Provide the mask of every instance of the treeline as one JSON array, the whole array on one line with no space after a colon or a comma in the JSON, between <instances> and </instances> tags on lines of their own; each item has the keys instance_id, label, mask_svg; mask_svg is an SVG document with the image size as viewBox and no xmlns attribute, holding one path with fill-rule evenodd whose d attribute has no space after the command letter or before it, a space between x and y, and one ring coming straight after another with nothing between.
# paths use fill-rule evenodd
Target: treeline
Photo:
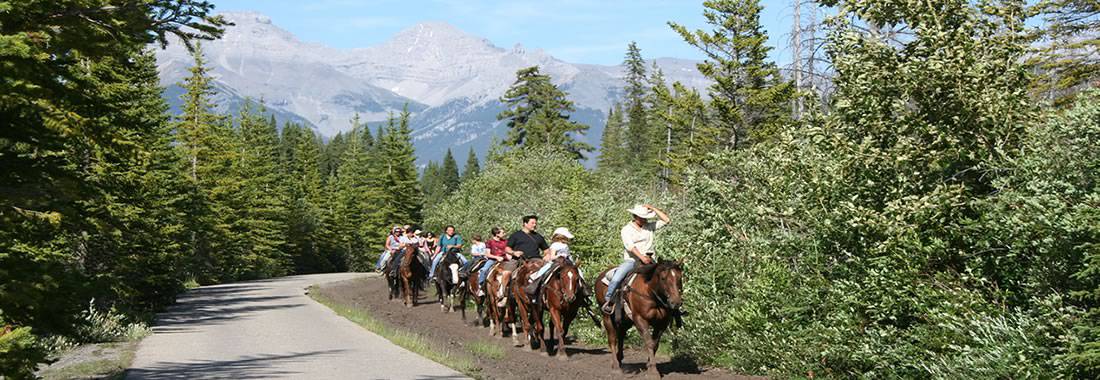
<instances>
[{"instance_id":1,"label":"treeline","mask_svg":"<svg viewBox=\"0 0 1100 380\"><path fill-rule=\"evenodd\" d=\"M101 0L0 3L0 107L0 209L0 377L26 378L51 351L69 344L115 338L89 316L104 316L121 323L142 321L188 286L301 273L368 269L390 221L419 221L422 203L406 111L373 130L355 120L352 131L326 142L307 128L290 123L279 128L261 105L247 105L235 116L213 113L213 86L196 42L219 37L226 22L210 13L213 6L205 2L177 1L128 2ZM149 43L172 40L196 47L196 63L186 81L181 116L170 117Z\"/></svg>"},{"instance_id":2,"label":"treeline","mask_svg":"<svg viewBox=\"0 0 1100 380\"><path fill-rule=\"evenodd\" d=\"M535 97L561 92L538 81L532 91L531 70L521 71L510 93L524 95L501 115L512 129L502 149L489 155L479 177L460 183L450 196L424 210L427 226L454 223L463 231L485 231L493 225L515 226L519 215L539 213L544 229L567 225L577 237L573 250L590 276L619 259L622 249L617 236L631 204L645 202L666 206L674 222L658 236L658 256L685 262L687 327L672 336L672 352L743 373L775 377L878 378L1095 378L1100 375L1100 273L1095 269L1100 256L1100 93L1093 89L1098 79L1093 35L1079 33L1096 25L1097 5L1073 0L1032 5L1011 1L975 4L964 1L824 1L841 14L829 21L825 51L833 72L828 94L798 88L769 60L756 0L706 1L704 15L711 29L694 31L671 22L671 27L708 57L698 68L714 82L705 97L679 84L666 85L658 68L647 68L636 45L627 46L624 99L611 110L595 173L580 166L574 133L585 128L568 124L569 105ZM1037 30L1025 22L1037 14L1049 21Z\"/></svg>"}]
</instances>

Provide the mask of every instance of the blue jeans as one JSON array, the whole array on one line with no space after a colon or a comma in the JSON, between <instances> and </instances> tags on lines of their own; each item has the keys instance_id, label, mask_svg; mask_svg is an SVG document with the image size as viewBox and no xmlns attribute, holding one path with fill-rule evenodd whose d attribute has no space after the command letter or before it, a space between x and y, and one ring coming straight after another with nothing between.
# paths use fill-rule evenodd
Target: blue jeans
<instances>
[{"instance_id":1,"label":"blue jeans","mask_svg":"<svg viewBox=\"0 0 1100 380\"><path fill-rule=\"evenodd\" d=\"M482 267L479 272L479 287L484 285L486 279L491 268L497 261L489 258Z\"/></svg>"},{"instance_id":2,"label":"blue jeans","mask_svg":"<svg viewBox=\"0 0 1100 380\"><path fill-rule=\"evenodd\" d=\"M432 261L430 272L430 277L435 277L435 271L436 267L441 260L445 253L439 253ZM462 265L465 265L467 262L466 258L460 253L456 253Z\"/></svg>"},{"instance_id":3,"label":"blue jeans","mask_svg":"<svg viewBox=\"0 0 1100 380\"><path fill-rule=\"evenodd\" d=\"M626 260L619 266L617 271L611 280L605 295L605 300L610 300L614 292L625 278L634 268L636 264L635 260L631 259L632 260Z\"/></svg>"},{"instance_id":4,"label":"blue jeans","mask_svg":"<svg viewBox=\"0 0 1100 380\"><path fill-rule=\"evenodd\" d=\"M386 262L391 255L391 251L387 250L383 252L383 253L380 257L376 265L376 268L381 269L382 265Z\"/></svg>"}]
</instances>

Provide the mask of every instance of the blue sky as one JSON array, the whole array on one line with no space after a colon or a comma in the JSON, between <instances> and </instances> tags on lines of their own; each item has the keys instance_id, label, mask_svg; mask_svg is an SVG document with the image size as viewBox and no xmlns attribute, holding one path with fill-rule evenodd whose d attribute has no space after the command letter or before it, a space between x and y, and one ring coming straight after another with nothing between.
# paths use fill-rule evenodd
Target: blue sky
<instances>
[{"instance_id":1,"label":"blue sky","mask_svg":"<svg viewBox=\"0 0 1100 380\"><path fill-rule=\"evenodd\" d=\"M627 42L636 40L645 58L668 57L702 59L701 54L681 40L679 36L666 25L667 21L674 21L692 29L705 28L702 12L702 0L510 0L506 1L464 0L214 0L218 11L257 11L270 16L275 24L291 32L303 40L341 48L365 47L384 41L397 32L421 21L445 21L471 34L486 38L499 47L508 48L519 42L529 49L542 48L557 58L576 63L616 64L621 62ZM761 21L769 35L769 45L773 46L772 56L782 64L790 54L782 48L790 30L791 2L782 0L764 0Z\"/></svg>"}]
</instances>

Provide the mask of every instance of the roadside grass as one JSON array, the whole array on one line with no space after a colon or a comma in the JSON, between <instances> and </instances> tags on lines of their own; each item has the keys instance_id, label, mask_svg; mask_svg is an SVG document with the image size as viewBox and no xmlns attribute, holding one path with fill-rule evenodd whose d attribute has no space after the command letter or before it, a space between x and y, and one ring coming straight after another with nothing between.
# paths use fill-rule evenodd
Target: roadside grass
<instances>
[{"instance_id":1,"label":"roadside grass","mask_svg":"<svg viewBox=\"0 0 1100 380\"><path fill-rule=\"evenodd\" d=\"M490 342L480 341L475 341L467 344L466 349L475 355L483 359L498 360L503 358L505 354L503 349L499 346Z\"/></svg>"},{"instance_id":2,"label":"roadside grass","mask_svg":"<svg viewBox=\"0 0 1100 380\"><path fill-rule=\"evenodd\" d=\"M434 343L420 335L409 330L391 327L370 315L363 310L346 306L320 294L316 285L309 287L309 296L316 301L331 309L339 315L388 340L397 345L462 373L473 378L481 378L481 368L468 354L458 353ZM492 349L490 344L479 344L475 343L467 346L470 355L486 358L502 358L504 354L503 350L498 347Z\"/></svg>"}]
</instances>

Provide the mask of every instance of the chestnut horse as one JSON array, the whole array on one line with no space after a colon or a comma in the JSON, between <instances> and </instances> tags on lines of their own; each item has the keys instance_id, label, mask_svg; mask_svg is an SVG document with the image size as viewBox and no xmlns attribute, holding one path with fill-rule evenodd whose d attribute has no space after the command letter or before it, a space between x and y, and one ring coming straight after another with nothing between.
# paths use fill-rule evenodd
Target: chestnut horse
<instances>
[{"instance_id":1,"label":"chestnut horse","mask_svg":"<svg viewBox=\"0 0 1100 380\"><path fill-rule=\"evenodd\" d=\"M424 290L424 283L427 270L417 256L417 248L413 246L407 246L402 251L402 255L399 270L399 275L402 285L402 290L404 294L404 302L405 306L410 308L414 306L419 297L419 291Z\"/></svg>"},{"instance_id":2,"label":"chestnut horse","mask_svg":"<svg viewBox=\"0 0 1100 380\"><path fill-rule=\"evenodd\" d=\"M625 315L617 322L612 314L602 313L603 325L608 337L609 348L613 355L613 369L622 370L623 348L625 334L634 325L643 339L648 353L647 369L650 374L661 376L656 366L656 354L661 336L680 313L683 271L679 263L667 261L651 265L640 267L638 276L622 288L622 299L632 312L630 318ZM599 304L604 304L607 285L598 280L595 289ZM609 269L601 273L597 279L603 279Z\"/></svg>"},{"instance_id":3,"label":"chestnut horse","mask_svg":"<svg viewBox=\"0 0 1100 380\"><path fill-rule=\"evenodd\" d=\"M488 306L488 316L490 320L490 335L497 335L498 329L502 338L504 334L505 323L510 326L513 343L517 343L515 319L515 303L511 301L507 302L504 307L496 306L501 296L506 298L507 294L502 287L502 278L504 270L497 264L490 272L485 284L486 302Z\"/></svg>"},{"instance_id":4,"label":"chestnut horse","mask_svg":"<svg viewBox=\"0 0 1100 380\"><path fill-rule=\"evenodd\" d=\"M565 337L572 322L576 317L585 300L582 293L583 279L577 266L563 258L558 258L554 260L557 267L550 275L541 292L541 297L546 308L549 312L551 321L549 335L556 340L555 352L559 359L564 360L569 359L566 349Z\"/></svg>"},{"instance_id":5,"label":"chestnut horse","mask_svg":"<svg viewBox=\"0 0 1100 380\"><path fill-rule=\"evenodd\" d=\"M539 348L545 348L543 313L542 305L535 299L529 299L525 289L532 282L530 275L538 271L545 262L540 259L528 259L513 272L510 284L512 295L517 305L517 317L521 320L527 341L526 347L530 350L534 350L536 341ZM547 356L550 351L547 347Z\"/></svg>"}]
</instances>

